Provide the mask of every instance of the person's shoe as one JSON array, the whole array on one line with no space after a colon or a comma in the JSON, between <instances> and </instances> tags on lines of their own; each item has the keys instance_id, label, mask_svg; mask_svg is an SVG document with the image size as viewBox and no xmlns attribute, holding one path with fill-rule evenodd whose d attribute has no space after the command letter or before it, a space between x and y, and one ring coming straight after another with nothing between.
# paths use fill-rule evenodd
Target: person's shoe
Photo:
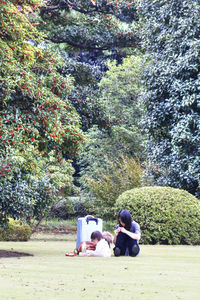
<instances>
[{"instance_id":1,"label":"person's shoe","mask_svg":"<svg viewBox=\"0 0 200 300\"><path fill-rule=\"evenodd\" d=\"M136 244L132 246L131 254L130 255L134 257L135 256L139 253L139 246Z\"/></svg>"},{"instance_id":2,"label":"person's shoe","mask_svg":"<svg viewBox=\"0 0 200 300\"><path fill-rule=\"evenodd\" d=\"M120 248L116 247L114 249L114 254L117 258L118 255L119 257L121 252Z\"/></svg>"}]
</instances>

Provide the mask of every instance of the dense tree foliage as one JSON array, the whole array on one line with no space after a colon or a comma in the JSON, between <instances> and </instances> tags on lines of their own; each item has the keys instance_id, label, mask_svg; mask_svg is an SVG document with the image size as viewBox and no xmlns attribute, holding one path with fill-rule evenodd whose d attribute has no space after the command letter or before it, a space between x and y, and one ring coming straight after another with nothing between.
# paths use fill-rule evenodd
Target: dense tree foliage
<instances>
[{"instance_id":1,"label":"dense tree foliage","mask_svg":"<svg viewBox=\"0 0 200 300\"><path fill-rule=\"evenodd\" d=\"M110 124L112 124L110 131L109 136L113 136L115 140L118 139L118 143L120 148L124 147L134 157L142 159L142 142L143 140L141 128L139 124L142 116L143 115L142 106L139 100L139 96L142 88L140 81L141 70L142 66L141 61L141 57L134 55L123 59L122 63L117 65L115 60L107 63L108 69L99 84L100 101L103 105Z\"/></svg>"},{"instance_id":2,"label":"dense tree foliage","mask_svg":"<svg viewBox=\"0 0 200 300\"><path fill-rule=\"evenodd\" d=\"M40 7L43 22L40 27L47 35L49 40L59 47L62 51L65 61L64 67L59 71L64 75L72 74L74 76L76 89L70 94L70 99L81 117L83 128L86 130L94 124L98 124L99 127L106 128L111 125L105 111L100 102L97 83L102 77L107 68L104 63L108 58L112 59L116 58L118 62L122 62L122 57L128 55L137 44L139 40L136 20L137 18L135 4L128 1L79 1L75 0L71 1L58 1L50 0L45 1L46 5Z\"/></svg>"},{"instance_id":3,"label":"dense tree foliage","mask_svg":"<svg viewBox=\"0 0 200 300\"><path fill-rule=\"evenodd\" d=\"M69 155L76 155L83 137L79 127L79 117L67 98L68 93L73 87L73 81L71 77L63 77L57 70L57 66L63 64L57 54L50 51L44 42L44 36L36 30L34 23L28 17L33 14L37 14L38 1L33 0L21 1L0 1L1 20L0 25L0 54L1 60L0 83L0 157L1 161L0 170L1 175L0 194L0 222L5 221L8 214L16 218L27 216L37 202L34 196L35 190L42 207L52 202L55 187L48 176L37 178L37 165L31 163L37 150L40 156L47 156L53 149L57 162L61 163L63 151ZM13 161L14 154L17 158Z\"/></svg>"},{"instance_id":4,"label":"dense tree foliage","mask_svg":"<svg viewBox=\"0 0 200 300\"><path fill-rule=\"evenodd\" d=\"M121 1L116 0L112 1L103 0L101 1L92 1L88 0L84 1L76 0L68 1L64 1L46 0L47 5L40 8L42 15L45 19L47 23L50 18L54 23L50 22L50 30L51 32L50 39L57 43L66 43L79 49L90 50L96 49L103 50L111 49L113 47L123 48L126 46L135 46L138 41L137 29L134 27L132 23L137 17L135 4L127 0ZM123 21L126 25L122 25Z\"/></svg>"},{"instance_id":5,"label":"dense tree foliage","mask_svg":"<svg viewBox=\"0 0 200 300\"><path fill-rule=\"evenodd\" d=\"M119 151L138 158L142 158L142 143L141 130L138 125L141 114L141 108L138 102L139 86L140 58L135 50L139 43L139 36L135 3L128 1L53 1L45 1L46 5L40 7L41 15L43 22L40 26L41 30L47 34L47 38L61 52L65 62L60 71L62 75L67 76L71 74L75 79L75 88L69 96L71 102L81 117L82 127L87 133L87 141L78 163L81 168L81 187L88 188L88 178L98 180L102 171L106 169L107 161L105 153L110 161L119 155ZM123 62L123 57L130 56L133 52L135 56L128 57Z\"/></svg>"},{"instance_id":6,"label":"dense tree foliage","mask_svg":"<svg viewBox=\"0 0 200 300\"><path fill-rule=\"evenodd\" d=\"M149 62L144 75L144 81L146 88L144 95L144 102L146 109L146 116L144 120L144 124L149 136L148 152L149 150L149 174L156 183L185 189L200 198L200 153L199 149L200 141L200 100L199 96L200 84L200 24L199 20L200 12L200 4L198 0L191 1L167 0L152 1L146 0L137 1L143 27L142 33L143 41L143 46L146 51L146 61Z\"/></svg>"},{"instance_id":7,"label":"dense tree foliage","mask_svg":"<svg viewBox=\"0 0 200 300\"><path fill-rule=\"evenodd\" d=\"M99 89L99 101L104 109L111 125L109 130L103 130L95 126L88 130L84 149L81 153L80 163L82 168L83 177L89 177L97 179L100 177L99 174L106 168L107 162L105 156L112 160L113 157L117 157L119 153L125 153L130 156L141 159L143 158L143 142L142 131L139 125L139 121L142 115L142 109L139 101L139 97L141 89L141 85L139 80L141 69L141 58L132 56L124 59L122 64L117 66L115 62L109 62L108 67L109 69L98 85Z\"/></svg>"},{"instance_id":8,"label":"dense tree foliage","mask_svg":"<svg viewBox=\"0 0 200 300\"><path fill-rule=\"evenodd\" d=\"M91 202L96 207L95 212L104 219L107 220L113 219L114 215L114 207L116 200L123 192L133 188L138 187L142 185L142 175L143 171L141 167L140 162L133 158L126 156L118 154L118 157L107 158L107 164L105 170L99 170L98 179L94 179L89 177L87 178L88 182L89 190L93 197Z\"/></svg>"},{"instance_id":9,"label":"dense tree foliage","mask_svg":"<svg viewBox=\"0 0 200 300\"><path fill-rule=\"evenodd\" d=\"M81 185L89 194L92 202L96 201L96 206L104 207L101 213L106 217L112 215L112 210L107 207L112 207L114 202L121 192L128 188L138 186L140 182L142 172L139 162L135 161L144 159L143 144L145 139L144 138L142 130L139 125L139 121L143 113L139 100L139 96L141 92L140 76L141 70L141 58L138 56L132 56L124 59L122 64L116 66L116 62L108 62L108 70L105 74L99 84L99 100L103 105L112 126L107 130L100 129L95 125L87 131L85 146L81 153L79 161L81 168L81 176L80 181ZM134 182L137 177L137 183Z\"/></svg>"}]
</instances>

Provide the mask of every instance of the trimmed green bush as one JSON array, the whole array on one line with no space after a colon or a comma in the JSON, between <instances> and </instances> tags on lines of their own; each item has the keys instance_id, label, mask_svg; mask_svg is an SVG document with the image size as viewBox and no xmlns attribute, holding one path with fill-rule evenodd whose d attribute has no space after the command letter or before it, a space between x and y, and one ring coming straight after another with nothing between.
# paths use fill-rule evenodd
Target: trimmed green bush
<instances>
[{"instance_id":1,"label":"trimmed green bush","mask_svg":"<svg viewBox=\"0 0 200 300\"><path fill-rule=\"evenodd\" d=\"M10 218L9 220L8 227L4 230L0 229L0 241L28 241L30 238L32 231L31 233L31 229L29 225L21 225L19 220L14 220Z\"/></svg>"},{"instance_id":2,"label":"trimmed green bush","mask_svg":"<svg viewBox=\"0 0 200 300\"><path fill-rule=\"evenodd\" d=\"M134 220L140 224L142 236L141 243L146 244L179 244L200 245L200 202L197 198L186 191L178 189L167 187L153 186L155 187L144 187L132 189L121 194L116 201L115 208L115 212L117 213L122 209L127 208L131 213Z\"/></svg>"}]
</instances>

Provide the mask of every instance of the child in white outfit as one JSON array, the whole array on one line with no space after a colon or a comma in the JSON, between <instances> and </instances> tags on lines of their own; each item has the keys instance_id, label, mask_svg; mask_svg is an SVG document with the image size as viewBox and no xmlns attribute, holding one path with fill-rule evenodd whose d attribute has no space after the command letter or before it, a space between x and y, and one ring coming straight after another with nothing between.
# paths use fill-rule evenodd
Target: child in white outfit
<instances>
[{"instance_id":1,"label":"child in white outfit","mask_svg":"<svg viewBox=\"0 0 200 300\"><path fill-rule=\"evenodd\" d=\"M79 255L82 256L88 256L105 257L110 257L111 255L111 251L108 243L103 237L102 233L99 231L93 231L91 235L91 241L96 244L96 250L87 250L86 253L80 252Z\"/></svg>"}]
</instances>

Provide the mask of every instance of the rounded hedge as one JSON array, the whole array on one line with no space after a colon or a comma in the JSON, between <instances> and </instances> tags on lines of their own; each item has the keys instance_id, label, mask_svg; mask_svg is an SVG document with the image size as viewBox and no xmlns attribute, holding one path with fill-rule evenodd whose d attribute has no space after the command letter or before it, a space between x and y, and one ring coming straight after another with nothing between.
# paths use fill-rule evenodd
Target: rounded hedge
<instances>
[{"instance_id":1,"label":"rounded hedge","mask_svg":"<svg viewBox=\"0 0 200 300\"><path fill-rule=\"evenodd\" d=\"M30 238L32 233L31 229L29 225L21 225L19 220L14 220L11 218L9 218L8 227L4 230L0 229L0 241L28 241Z\"/></svg>"},{"instance_id":2,"label":"rounded hedge","mask_svg":"<svg viewBox=\"0 0 200 300\"><path fill-rule=\"evenodd\" d=\"M167 187L153 186L155 187L146 187L136 188L127 191L121 194L116 201L115 208L116 215L121 209L127 208L130 211L134 220L139 223L141 230L141 243L146 244L179 244L200 245L200 201L195 197L186 191L178 189Z\"/></svg>"}]
</instances>

